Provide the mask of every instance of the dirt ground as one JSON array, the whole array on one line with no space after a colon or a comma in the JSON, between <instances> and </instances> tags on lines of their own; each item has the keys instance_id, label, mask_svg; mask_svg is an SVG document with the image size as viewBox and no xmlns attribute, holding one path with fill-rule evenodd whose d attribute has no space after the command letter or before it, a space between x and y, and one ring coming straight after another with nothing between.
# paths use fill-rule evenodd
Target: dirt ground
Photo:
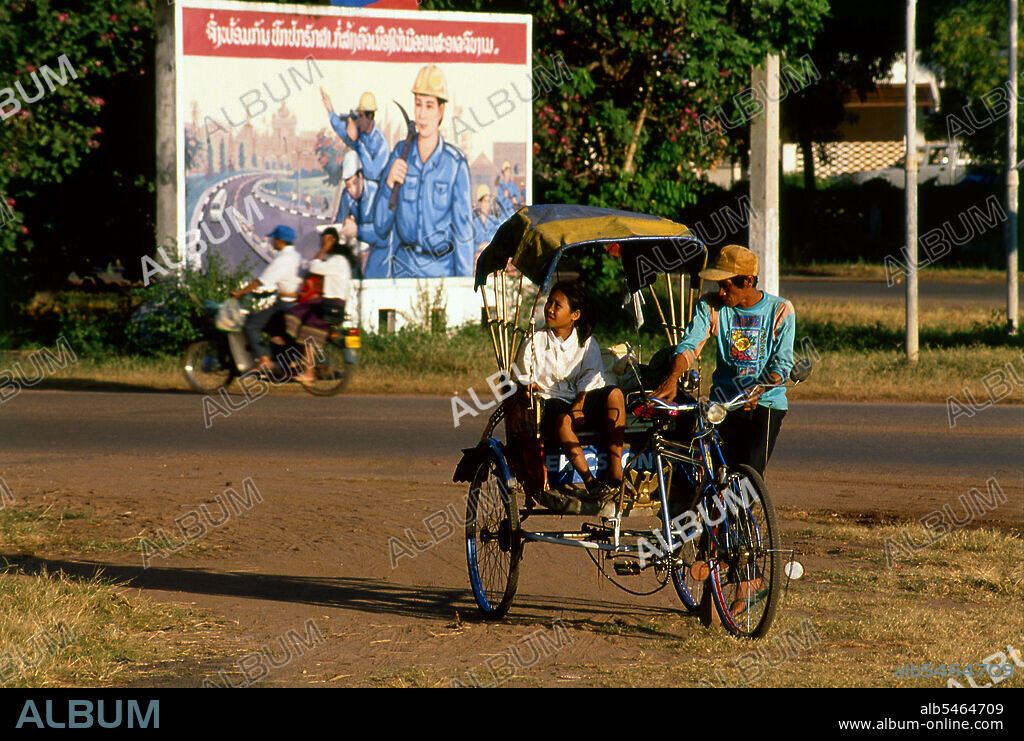
<instances>
[{"instance_id":1,"label":"dirt ground","mask_svg":"<svg viewBox=\"0 0 1024 741\"><path fill-rule=\"evenodd\" d=\"M283 656L289 630L308 639L307 647L268 671L231 657L168 682L193 687L202 682L350 686L468 682L472 673L483 685L503 676L509 655L519 657L512 684L593 685L642 659L660 641L706 630L683 614L671 585L653 596L637 597L621 592L598 575L585 552L546 544L528 544L513 609L500 624L480 620L469 589L462 526L466 485L450 483L460 448L474 444L483 423L452 428L447 399L350 397L322 400L270 395L205 428L200 398L190 394L134 394L28 391L4 406L0 429L5 451L1 471L18 503L85 511L88 517L63 523L69 536L137 548L136 536L155 538L162 528L173 543L182 540L175 518L197 537L177 552L151 550L147 568L138 550L99 550L3 555L26 566L90 574L96 567L157 599L188 603L234 622L239 645ZM914 519L947 503L957 508L957 496L995 477L1009 501L975 523L1019 531L1024 497L1019 463L1023 408L995 407L969 421L972 427L949 430L943 405L836 405L808 403L786 421L768 481L781 513L783 538L797 548L808 571L835 567L835 548L790 536L798 528L792 514L800 511L861 513L867 519ZM580 519L551 518L538 526L576 528ZM650 589L654 580L647 575L625 582L637 590Z\"/></svg>"}]
</instances>

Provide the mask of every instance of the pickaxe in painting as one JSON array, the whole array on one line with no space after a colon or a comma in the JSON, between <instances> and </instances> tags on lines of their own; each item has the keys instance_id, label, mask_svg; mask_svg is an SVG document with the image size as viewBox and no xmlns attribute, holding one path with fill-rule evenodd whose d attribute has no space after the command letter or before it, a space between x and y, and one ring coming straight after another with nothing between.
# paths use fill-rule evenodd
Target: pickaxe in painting
<instances>
[{"instance_id":1,"label":"pickaxe in painting","mask_svg":"<svg viewBox=\"0 0 1024 741\"><path fill-rule=\"evenodd\" d=\"M410 119L405 110L397 101L394 101L402 113L407 125L407 136L404 143L404 147L401 156L401 160L407 162L408 160L412 145L416 140L418 135L416 129L414 121ZM397 206L401 184L396 184L391 194L389 201L389 210L394 211Z\"/></svg>"}]
</instances>

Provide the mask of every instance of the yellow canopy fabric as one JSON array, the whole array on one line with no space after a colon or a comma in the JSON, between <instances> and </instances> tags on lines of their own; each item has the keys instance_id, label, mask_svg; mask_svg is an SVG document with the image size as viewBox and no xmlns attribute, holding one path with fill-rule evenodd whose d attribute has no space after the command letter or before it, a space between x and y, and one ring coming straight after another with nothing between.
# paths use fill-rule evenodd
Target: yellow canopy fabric
<instances>
[{"instance_id":1,"label":"yellow canopy fabric","mask_svg":"<svg viewBox=\"0 0 1024 741\"><path fill-rule=\"evenodd\" d=\"M705 247L686 226L661 217L619 210L575 205L539 204L522 208L500 226L490 244L481 255L477 265L476 286L483 285L490 274L505 267L509 259L531 281L545 289L564 250L578 246L600 244L622 261L630 291L638 290L662 272L695 272L703 268L706 257Z\"/></svg>"}]
</instances>

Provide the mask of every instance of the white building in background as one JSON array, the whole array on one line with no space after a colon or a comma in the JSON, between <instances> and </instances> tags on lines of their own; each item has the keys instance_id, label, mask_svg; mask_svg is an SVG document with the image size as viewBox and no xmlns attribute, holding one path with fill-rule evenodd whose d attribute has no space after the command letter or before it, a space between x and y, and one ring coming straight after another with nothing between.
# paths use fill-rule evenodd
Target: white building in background
<instances>
[{"instance_id":1,"label":"white building in background","mask_svg":"<svg viewBox=\"0 0 1024 741\"><path fill-rule=\"evenodd\" d=\"M906 60L901 58L892 67L887 75L876 82L876 90L867 94L862 101L856 91L849 91L843 100L845 119L837 128L838 134L835 140L814 143L814 172L817 180L835 177L848 177L856 182L864 182L878 176L902 188L902 162L905 151L904 112L905 108ZM916 96L919 126L916 135L916 143L922 157L919 177L921 181L937 178L943 183L953 183L963 173L962 167L968 163L959 150L951 151L948 141L929 142L920 126L926 114L934 113L940 109L940 82L932 72L917 64ZM803 174L805 157L794 130L782 127L781 168L784 175ZM709 172L709 180L727 189L744 176L737 162L730 168L727 164Z\"/></svg>"}]
</instances>

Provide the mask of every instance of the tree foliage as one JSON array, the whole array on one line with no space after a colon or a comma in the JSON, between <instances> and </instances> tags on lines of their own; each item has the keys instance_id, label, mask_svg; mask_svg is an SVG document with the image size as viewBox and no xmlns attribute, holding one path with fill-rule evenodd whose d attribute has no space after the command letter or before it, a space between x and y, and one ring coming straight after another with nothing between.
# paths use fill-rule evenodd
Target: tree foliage
<instances>
[{"instance_id":1,"label":"tree foliage","mask_svg":"<svg viewBox=\"0 0 1024 741\"><path fill-rule=\"evenodd\" d=\"M750 69L772 51L787 55L810 43L827 8L827 0L633 0L629 4L618 0L532 0L515 4L498 0L427 0L424 7L437 9L515 12L533 14L534 68L554 69L561 58L572 74L572 82L539 93L534 101L534 200L575 202L655 213L673 218L705 190L698 173L744 148L743 130L711 132L700 116L714 117L718 105L731 116L733 97L750 86Z\"/></svg>"},{"instance_id":2,"label":"tree foliage","mask_svg":"<svg viewBox=\"0 0 1024 741\"><path fill-rule=\"evenodd\" d=\"M27 251L33 248L32 230L21 220L22 209L44 186L59 184L80 168L107 141L100 120L112 82L146 75L145 62L152 46L152 11L149 3L136 0L106 0L101 3L52 3L48 0L17 0L0 4L0 87L11 91L0 98L0 151L5 153L0 169L0 192L15 201L13 210L20 227L0 233L0 251ZM66 55L77 76L51 90L42 84L42 98L29 104L22 96L23 91L32 100L40 90L41 67L47 66L59 75L61 55Z\"/></svg>"},{"instance_id":3,"label":"tree foliage","mask_svg":"<svg viewBox=\"0 0 1024 741\"><path fill-rule=\"evenodd\" d=\"M922 44L925 61L941 75L946 85L943 91L942 109L929 123L933 135L938 138L956 137L976 159L987 162L1003 162L1006 156L1006 114L999 115L1001 97L1005 94L1008 77L1008 6L1005 0L960 0L956 2L943 0L936 3L925 25L931 29L926 44ZM1024 94L1024 46L1018 45L1018 97ZM1018 29L1024 25L1024 2L1019 7Z\"/></svg>"}]
</instances>

